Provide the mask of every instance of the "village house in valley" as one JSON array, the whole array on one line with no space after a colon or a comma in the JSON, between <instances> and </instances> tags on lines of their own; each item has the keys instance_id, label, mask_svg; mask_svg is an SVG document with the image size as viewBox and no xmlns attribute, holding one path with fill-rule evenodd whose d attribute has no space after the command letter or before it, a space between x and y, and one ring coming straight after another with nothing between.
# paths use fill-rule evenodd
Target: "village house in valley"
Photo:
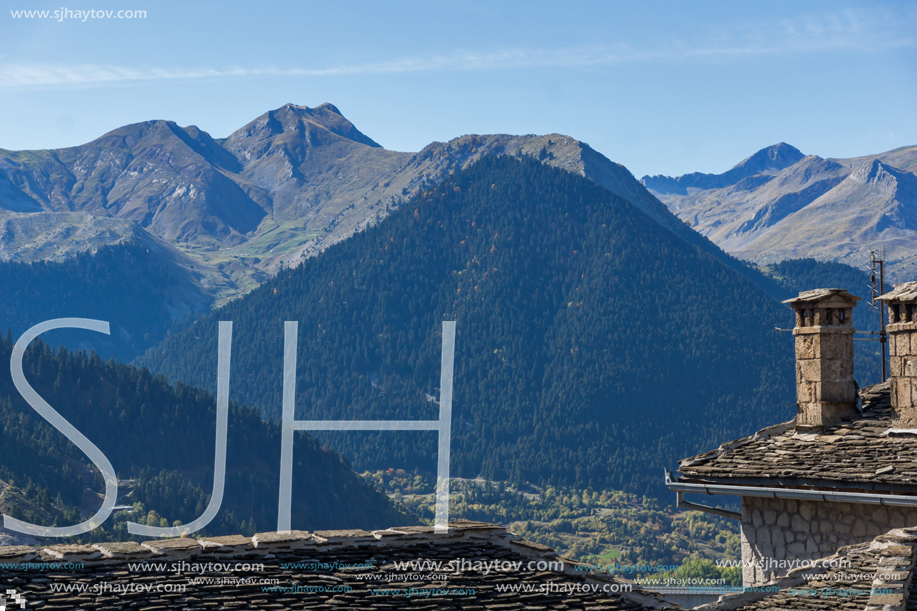
<instances>
[{"instance_id":1,"label":"village house in valley","mask_svg":"<svg viewBox=\"0 0 917 611\"><path fill-rule=\"evenodd\" d=\"M787 302L796 313L795 335L797 414L794 420L766 428L749 437L725 443L715 450L679 462L680 480L667 473L667 485L678 494L679 505L726 515L741 520L743 579L746 586L763 584L806 562L831 556L844 546L871 544L891 531L904 538L903 528L917 526L917 282L909 282L880 297L889 308L890 380L859 390L854 380L852 311L859 299L840 289L821 289L805 292ZM741 496L741 514L683 501L687 493L723 494ZM908 570L914 565L910 550Z\"/></svg>"}]
</instances>

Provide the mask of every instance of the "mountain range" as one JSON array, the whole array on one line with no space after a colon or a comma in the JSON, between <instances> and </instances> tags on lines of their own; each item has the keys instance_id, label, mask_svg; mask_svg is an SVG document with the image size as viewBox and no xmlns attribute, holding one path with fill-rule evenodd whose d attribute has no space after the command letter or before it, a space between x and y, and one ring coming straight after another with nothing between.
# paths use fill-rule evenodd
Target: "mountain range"
<instances>
[{"instance_id":1,"label":"mountain range","mask_svg":"<svg viewBox=\"0 0 917 611\"><path fill-rule=\"evenodd\" d=\"M213 400L183 383L212 388L217 320L234 320L239 349L233 356L232 398L259 409L267 436L275 435L279 412L283 321L300 320L299 411L317 419L422 418L435 408L438 374L438 325L445 319L459 322L453 465L457 475L624 489L652 494L663 492L657 468L725 437L736 437L790 412L792 348L774 329L791 315L776 299L826 281L855 291L864 279L852 269L806 261L756 271L731 257L676 217L622 167L568 136L466 136L410 154L387 151L355 128L331 104L312 109L287 105L220 140L166 121L123 127L86 146L54 151L2 153L2 245L8 259L64 259L53 263L0 265L6 303L0 321L20 328L83 306L80 316L110 319L126 341L106 348L120 359L152 346L138 363L177 382L86 355L39 349L32 372L59 403L88 418L90 405L104 408L93 438L154 416L179 423L186 412L203 422ZM207 478L152 455L131 463L142 502L171 519L188 519L206 494ZM435 449L427 435L319 434L362 468L430 468ZM785 144L746 160L727 178L696 175L670 187L690 191L779 174L805 159ZM71 474L50 472L26 461L0 478L52 490ZM197 481L190 501L159 503L157 490L178 490L183 478ZM263 468L248 474L248 497L263 496L274 472ZM10 394L11 409L0 433L18 434L13 423L27 413ZM169 319L210 308L214 293L226 303L208 314L170 326ZM858 380L867 384L877 367L858 363ZM73 350L92 347L76 337L58 340ZM316 521L339 510L309 505ZM334 464L348 467L329 451L314 456ZM260 524L272 511L262 502L255 516ZM241 408L254 432L257 414ZM83 388L75 399L66 393L69 387ZM239 507L239 521L254 514ZM46 499L35 508L59 507Z\"/></svg>"},{"instance_id":2,"label":"mountain range","mask_svg":"<svg viewBox=\"0 0 917 611\"><path fill-rule=\"evenodd\" d=\"M914 280L917 273L917 146L904 147L876 155L845 159L827 159L812 155L807 156L785 142L761 150L723 174L689 174L675 178L664 176L646 176L640 181L675 214L696 230L736 257L762 264L809 257L824 261L835 261L861 268L868 262L870 250L884 248L889 278L894 281Z\"/></svg>"},{"instance_id":3,"label":"mountain range","mask_svg":"<svg viewBox=\"0 0 917 611\"><path fill-rule=\"evenodd\" d=\"M722 256L709 240L738 258L760 264L807 257L862 266L870 249L884 247L891 279L907 280L917 276L917 182L917 147L905 147L875 155L840 160L808 156L784 142L761 150L723 174L694 173L678 177L646 176L638 182L624 166L611 161L584 143L565 135L468 135L428 145L418 153L389 151L361 132L331 103L312 108L289 104L264 114L224 138L215 138L194 126L182 127L169 120L150 121L121 127L85 145L62 149L0 152L0 259L9 261L62 260L106 244L137 242L187 270L207 295L219 304L248 292L283 268L295 265L387 216L419 191L488 155L526 156L588 178L630 202L662 226L706 251Z\"/></svg>"},{"instance_id":4,"label":"mountain range","mask_svg":"<svg viewBox=\"0 0 917 611\"><path fill-rule=\"evenodd\" d=\"M220 140L194 126L182 127L170 121L150 121L121 127L85 145L56 150L0 151L0 259L16 261L61 260L77 252L126 241L144 244L199 276L202 288L220 303L249 291L285 266L294 265L383 218L422 188L440 182L454 172L487 155L524 155L591 179L630 202L666 228L691 241L698 238L639 184L627 169L571 137L555 134L543 136L467 135L444 143L434 142L416 154L386 150L355 127L331 103L312 108L289 104L264 114Z\"/></svg>"},{"instance_id":5,"label":"mountain range","mask_svg":"<svg viewBox=\"0 0 917 611\"><path fill-rule=\"evenodd\" d=\"M217 322L232 319L241 350L232 360L233 397L274 420L281 416L284 321L299 321L299 352L297 358L297 418L321 420L434 419L439 367L439 330L443 320L457 320L452 467L456 476L662 493L661 468L703 444L737 436L767 421L792 417L792 343L773 328L790 323L791 311L717 257L661 227L629 202L579 175L546 166L532 158L490 155L414 196L385 220L278 275L250 293L203 316L147 352L137 364L185 383L212 389ZM357 469L414 468L431 472L436 452L432 437L421 432L318 434L346 456Z\"/></svg>"}]
</instances>

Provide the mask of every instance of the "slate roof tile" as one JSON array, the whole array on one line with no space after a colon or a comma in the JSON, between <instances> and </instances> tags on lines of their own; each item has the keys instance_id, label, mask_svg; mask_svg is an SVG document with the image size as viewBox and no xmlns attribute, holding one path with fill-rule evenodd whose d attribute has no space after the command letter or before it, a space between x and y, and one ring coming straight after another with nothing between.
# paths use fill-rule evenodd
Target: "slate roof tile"
<instances>
[{"instance_id":1,"label":"slate roof tile","mask_svg":"<svg viewBox=\"0 0 917 611\"><path fill-rule=\"evenodd\" d=\"M889 490L917 483L917 435L888 432L893 428L888 382L860 390L863 415L854 420L844 421L829 427L822 433L797 432L790 422L766 428L751 436L723 444L717 449L680 461L678 471L688 477L682 481L714 481L724 484L732 483L773 486L794 485L790 480L799 480L821 486Z\"/></svg>"},{"instance_id":2,"label":"slate roof tile","mask_svg":"<svg viewBox=\"0 0 917 611\"><path fill-rule=\"evenodd\" d=\"M0 581L27 597L29 609L44 611L80 609L98 611L129 609L199 611L229 609L297 610L302 609L360 609L380 611L391 609L463 609L511 611L517 609L606 609L612 611L674 611L681 608L616 576L578 572L570 563L554 570L525 569L531 559L561 560L550 548L525 542L497 525L461 521L452 523L448 537L426 528L394 529L383 531L324 531L317 533L258 533L254 547L240 537L201 538L202 546L194 539L146 541L142 546L99 544L91 548L68 546L55 550L60 557L81 555L84 566L30 571L0 567ZM483 571L475 567L455 571L445 563L463 559L473 562L520 562L521 569ZM21 547L7 550L0 548L0 558L36 560L38 549ZM130 552L146 551L149 570L131 569L127 563L137 560ZM211 568L199 572L188 567L182 575L171 569L176 559L198 567L211 562ZM403 566L411 561L440 562L440 569ZM83 586L83 593L52 590L52 585ZM229 570L236 559L248 564L264 564ZM506 586L519 586L530 591L500 591ZM613 591L603 594L604 585ZM355 570L356 565L372 567Z\"/></svg>"}]
</instances>

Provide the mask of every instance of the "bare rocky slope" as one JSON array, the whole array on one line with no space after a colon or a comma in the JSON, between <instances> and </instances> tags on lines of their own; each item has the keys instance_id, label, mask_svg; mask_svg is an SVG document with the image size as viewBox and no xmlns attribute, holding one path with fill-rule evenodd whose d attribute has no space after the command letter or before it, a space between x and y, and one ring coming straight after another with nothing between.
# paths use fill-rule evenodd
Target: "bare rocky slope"
<instances>
[{"instance_id":1,"label":"bare rocky slope","mask_svg":"<svg viewBox=\"0 0 917 611\"><path fill-rule=\"evenodd\" d=\"M772 263L790 259L810 257L825 261L835 261L862 268L872 248L885 248L889 274L893 281L913 280L917 272L917 146L904 147L876 155L847 159L824 159L817 156L805 156L790 145L781 143L762 150L725 173L717 175L695 173L675 178L663 176L646 176L640 181L677 216L732 255L757 263Z\"/></svg>"},{"instance_id":2,"label":"bare rocky slope","mask_svg":"<svg viewBox=\"0 0 917 611\"><path fill-rule=\"evenodd\" d=\"M170 121L152 121L121 127L87 144L65 149L33 151L0 151L0 259L22 261L62 259L107 244L134 241L152 245L201 277L201 285L221 303L250 290L285 266L294 265L382 219L426 185L432 185L487 155L523 155L589 178L626 199L668 229L711 252L719 250L685 226L623 166L609 160L583 143L564 135L465 135L446 143L434 142L418 153L390 152L362 133L331 103L312 108L289 104L262 115L224 139L215 139L195 126L181 127Z\"/></svg>"}]
</instances>

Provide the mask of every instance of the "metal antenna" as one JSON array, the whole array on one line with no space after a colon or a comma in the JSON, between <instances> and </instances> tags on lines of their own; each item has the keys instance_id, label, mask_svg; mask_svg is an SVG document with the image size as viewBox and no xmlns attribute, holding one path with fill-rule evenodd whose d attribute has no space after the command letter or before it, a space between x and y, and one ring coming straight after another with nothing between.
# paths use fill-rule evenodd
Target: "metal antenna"
<instances>
[{"instance_id":1,"label":"metal antenna","mask_svg":"<svg viewBox=\"0 0 917 611\"><path fill-rule=\"evenodd\" d=\"M878 250L873 250L870 252L871 260L871 273L870 277L871 289L871 307L878 311L880 328L879 335L881 350L882 378L883 383L887 378L886 365L886 353L887 335L885 321L885 308L883 304L877 302L877 298L885 293L884 276L884 269L885 247Z\"/></svg>"}]
</instances>

